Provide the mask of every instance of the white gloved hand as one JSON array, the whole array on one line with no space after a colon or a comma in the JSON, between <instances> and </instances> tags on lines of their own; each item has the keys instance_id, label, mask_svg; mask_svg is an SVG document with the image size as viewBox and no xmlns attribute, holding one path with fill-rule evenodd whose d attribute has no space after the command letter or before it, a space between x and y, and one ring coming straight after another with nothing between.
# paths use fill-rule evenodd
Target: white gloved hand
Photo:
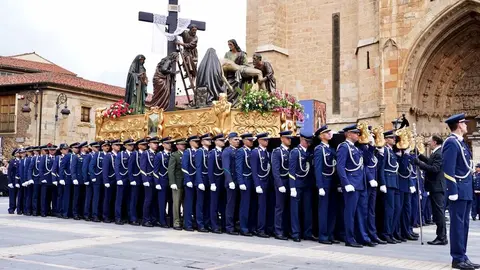
<instances>
[{"instance_id":1,"label":"white gloved hand","mask_svg":"<svg viewBox=\"0 0 480 270\"><path fill-rule=\"evenodd\" d=\"M60 180L59 182L61 185L65 185L65 181L64 180Z\"/></svg>"},{"instance_id":2,"label":"white gloved hand","mask_svg":"<svg viewBox=\"0 0 480 270\"><path fill-rule=\"evenodd\" d=\"M93 178L92 181L94 184L96 182L96 178Z\"/></svg>"},{"instance_id":3,"label":"white gloved hand","mask_svg":"<svg viewBox=\"0 0 480 270\"><path fill-rule=\"evenodd\" d=\"M34 180L29 180L28 183L29 181L29 185L34 184Z\"/></svg>"},{"instance_id":4,"label":"white gloved hand","mask_svg":"<svg viewBox=\"0 0 480 270\"><path fill-rule=\"evenodd\" d=\"M25 182L21 184L24 188L25 187L29 184L26 182Z\"/></svg>"},{"instance_id":5,"label":"white gloved hand","mask_svg":"<svg viewBox=\"0 0 480 270\"><path fill-rule=\"evenodd\" d=\"M324 189L322 188L320 188L319 191L319 195L321 196L325 196L326 194Z\"/></svg>"},{"instance_id":6,"label":"white gloved hand","mask_svg":"<svg viewBox=\"0 0 480 270\"><path fill-rule=\"evenodd\" d=\"M247 189L246 185L242 184L239 186L240 190L244 190L243 191L247 190Z\"/></svg>"},{"instance_id":7,"label":"white gloved hand","mask_svg":"<svg viewBox=\"0 0 480 270\"><path fill-rule=\"evenodd\" d=\"M15 184L16 189L17 188L20 188L20 184Z\"/></svg>"},{"instance_id":8,"label":"white gloved hand","mask_svg":"<svg viewBox=\"0 0 480 270\"><path fill-rule=\"evenodd\" d=\"M397 151L395 154L400 157L401 157L402 154L401 151Z\"/></svg>"},{"instance_id":9,"label":"white gloved hand","mask_svg":"<svg viewBox=\"0 0 480 270\"><path fill-rule=\"evenodd\" d=\"M384 147L380 147L382 148L377 148L378 152L383 155L385 150Z\"/></svg>"},{"instance_id":10,"label":"white gloved hand","mask_svg":"<svg viewBox=\"0 0 480 270\"><path fill-rule=\"evenodd\" d=\"M202 183L201 182L198 186L198 190L199 189L203 191L205 191L205 185Z\"/></svg>"},{"instance_id":11,"label":"white gloved hand","mask_svg":"<svg viewBox=\"0 0 480 270\"><path fill-rule=\"evenodd\" d=\"M342 193L343 193L343 191L341 187L337 187L337 192Z\"/></svg>"},{"instance_id":12,"label":"white gloved hand","mask_svg":"<svg viewBox=\"0 0 480 270\"><path fill-rule=\"evenodd\" d=\"M372 146L374 143L374 139L373 135L370 134L369 138L369 142Z\"/></svg>"},{"instance_id":13,"label":"white gloved hand","mask_svg":"<svg viewBox=\"0 0 480 270\"><path fill-rule=\"evenodd\" d=\"M383 193L387 193L387 187L385 185L381 185L383 186L380 186L380 191Z\"/></svg>"},{"instance_id":14,"label":"white gloved hand","mask_svg":"<svg viewBox=\"0 0 480 270\"><path fill-rule=\"evenodd\" d=\"M9 185L8 183L8 187L13 189L14 187L14 185L10 183ZM45 179L44 181L46 182Z\"/></svg>"},{"instance_id":15,"label":"white gloved hand","mask_svg":"<svg viewBox=\"0 0 480 270\"><path fill-rule=\"evenodd\" d=\"M256 189L256 193L258 194L262 194L263 193L263 189L259 186L257 186Z\"/></svg>"},{"instance_id":16,"label":"white gloved hand","mask_svg":"<svg viewBox=\"0 0 480 270\"><path fill-rule=\"evenodd\" d=\"M47 181L46 180L42 180L41 183L47 183Z\"/></svg>"},{"instance_id":17,"label":"white gloved hand","mask_svg":"<svg viewBox=\"0 0 480 270\"><path fill-rule=\"evenodd\" d=\"M178 190L178 188L176 184L173 184L169 187L173 190Z\"/></svg>"},{"instance_id":18,"label":"white gloved hand","mask_svg":"<svg viewBox=\"0 0 480 270\"><path fill-rule=\"evenodd\" d=\"M421 201L423 199L422 195L419 195Z\"/></svg>"},{"instance_id":19,"label":"white gloved hand","mask_svg":"<svg viewBox=\"0 0 480 270\"><path fill-rule=\"evenodd\" d=\"M410 189L410 191L412 194L416 192L416 190L414 186L411 186Z\"/></svg>"},{"instance_id":20,"label":"white gloved hand","mask_svg":"<svg viewBox=\"0 0 480 270\"><path fill-rule=\"evenodd\" d=\"M56 186L58 185L58 182L57 181L53 181L52 184Z\"/></svg>"},{"instance_id":21,"label":"white gloved hand","mask_svg":"<svg viewBox=\"0 0 480 270\"><path fill-rule=\"evenodd\" d=\"M354 192L355 190L355 189L353 185L347 185L344 187L346 192Z\"/></svg>"},{"instance_id":22,"label":"white gloved hand","mask_svg":"<svg viewBox=\"0 0 480 270\"><path fill-rule=\"evenodd\" d=\"M454 201L458 200L458 194L454 194L456 195L452 195L448 196L448 199L452 201Z\"/></svg>"},{"instance_id":23,"label":"white gloved hand","mask_svg":"<svg viewBox=\"0 0 480 270\"><path fill-rule=\"evenodd\" d=\"M135 181L131 181L130 184L132 186L136 186L136 182Z\"/></svg>"},{"instance_id":24,"label":"white gloved hand","mask_svg":"<svg viewBox=\"0 0 480 270\"><path fill-rule=\"evenodd\" d=\"M193 186L192 182L187 182L186 185L187 187L192 188Z\"/></svg>"},{"instance_id":25,"label":"white gloved hand","mask_svg":"<svg viewBox=\"0 0 480 270\"><path fill-rule=\"evenodd\" d=\"M144 182L143 185L145 187L150 187L150 186L149 182Z\"/></svg>"},{"instance_id":26,"label":"white gloved hand","mask_svg":"<svg viewBox=\"0 0 480 270\"><path fill-rule=\"evenodd\" d=\"M431 193L427 192L427 196L431 195L429 194Z\"/></svg>"},{"instance_id":27,"label":"white gloved hand","mask_svg":"<svg viewBox=\"0 0 480 270\"><path fill-rule=\"evenodd\" d=\"M297 195L297 193L296 188L291 188L290 191L290 196L292 197L296 197Z\"/></svg>"},{"instance_id":28,"label":"white gloved hand","mask_svg":"<svg viewBox=\"0 0 480 270\"><path fill-rule=\"evenodd\" d=\"M119 180L115 183L117 183L117 185L123 185L123 181L121 180Z\"/></svg>"},{"instance_id":29,"label":"white gloved hand","mask_svg":"<svg viewBox=\"0 0 480 270\"><path fill-rule=\"evenodd\" d=\"M408 149L406 149L404 153L408 155L410 154L411 150L409 147Z\"/></svg>"},{"instance_id":30,"label":"white gloved hand","mask_svg":"<svg viewBox=\"0 0 480 270\"><path fill-rule=\"evenodd\" d=\"M286 193L286 189L285 186L282 186L278 188L279 192L284 193Z\"/></svg>"},{"instance_id":31,"label":"white gloved hand","mask_svg":"<svg viewBox=\"0 0 480 270\"><path fill-rule=\"evenodd\" d=\"M370 180L369 182L370 186L374 188L378 186L378 184L376 180Z\"/></svg>"},{"instance_id":32,"label":"white gloved hand","mask_svg":"<svg viewBox=\"0 0 480 270\"><path fill-rule=\"evenodd\" d=\"M89 182L84 182L84 185L88 186L89 184Z\"/></svg>"},{"instance_id":33,"label":"white gloved hand","mask_svg":"<svg viewBox=\"0 0 480 270\"><path fill-rule=\"evenodd\" d=\"M217 190L215 189L217 189L215 184L211 184L210 186L210 190L214 192Z\"/></svg>"},{"instance_id":34,"label":"white gloved hand","mask_svg":"<svg viewBox=\"0 0 480 270\"><path fill-rule=\"evenodd\" d=\"M76 185L78 185L79 184L78 180L73 180L73 184Z\"/></svg>"},{"instance_id":35,"label":"white gloved hand","mask_svg":"<svg viewBox=\"0 0 480 270\"><path fill-rule=\"evenodd\" d=\"M235 183L234 182L230 182L229 185L229 189L234 190L235 188Z\"/></svg>"},{"instance_id":36,"label":"white gloved hand","mask_svg":"<svg viewBox=\"0 0 480 270\"><path fill-rule=\"evenodd\" d=\"M111 187L110 186L110 185L111 184L107 183L103 185L107 188Z\"/></svg>"},{"instance_id":37,"label":"white gloved hand","mask_svg":"<svg viewBox=\"0 0 480 270\"><path fill-rule=\"evenodd\" d=\"M161 188L162 190L161 185L157 185L154 187L158 190L161 190Z\"/></svg>"}]
</instances>

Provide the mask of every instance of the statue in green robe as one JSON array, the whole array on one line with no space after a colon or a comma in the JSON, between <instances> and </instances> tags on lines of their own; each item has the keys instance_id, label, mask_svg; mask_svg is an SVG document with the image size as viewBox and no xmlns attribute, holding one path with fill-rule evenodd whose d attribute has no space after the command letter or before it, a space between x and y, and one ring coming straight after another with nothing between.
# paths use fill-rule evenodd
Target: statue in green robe
<instances>
[{"instance_id":1,"label":"statue in green robe","mask_svg":"<svg viewBox=\"0 0 480 270\"><path fill-rule=\"evenodd\" d=\"M133 61L129 69L126 85L125 102L129 104L133 110L133 114L145 114L145 103L147 95L147 89L148 79L146 75L146 70L144 66L145 60L146 59L144 55L137 55Z\"/></svg>"}]
</instances>

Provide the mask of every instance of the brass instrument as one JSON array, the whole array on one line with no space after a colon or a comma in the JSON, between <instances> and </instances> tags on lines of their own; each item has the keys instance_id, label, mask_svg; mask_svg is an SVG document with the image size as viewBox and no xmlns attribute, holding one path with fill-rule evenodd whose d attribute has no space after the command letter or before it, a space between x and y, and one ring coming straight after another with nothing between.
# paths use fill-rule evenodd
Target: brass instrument
<instances>
[{"instance_id":1,"label":"brass instrument","mask_svg":"<svg viewBox=\"0 0 480 270\"><path fill-rule=\"evenodd\" d=\"M424 154L425 152L424 137L422 136L418 136L416 139L416 143L417 149L419 154Z\"/></svg>"},{"instance_id":2,"label":"brass instrument","mask_svg":"<svg viewBox=\"0 0 480 270\"><path fill-rule=\"evenodd\" d=\"M384 134L384 130L383 126L380 126L373 128L373 131L375 139L375 146L378 147L384 147L386 143L385 141Z\"/></svg>"},{"instance_id":3,"label":"brass instrument","mask_svg":"<svg viewBox=\"0 0 480 270\"><path fill-rule=\"evenodd\" d=\"M357 129L361 131L360 132L358 143L363 144L369 144L370 140L369 139L370 136L368 128L368 122L364 121L360 121L357 125Z\"/></svg>"},{"instance_id":4,"label":"brass instrument","mask_svg":"<svg viewBox=\"0 0 480 270\"><path fill-rule=\"evenodd\" d=\"M407 127L405 127L395 131L395 135L396 135L398 139L396 144L397 148L401 150L405 150L408 149L411 143L412 134L411 130Z\"/></svg>"}]
</instances>

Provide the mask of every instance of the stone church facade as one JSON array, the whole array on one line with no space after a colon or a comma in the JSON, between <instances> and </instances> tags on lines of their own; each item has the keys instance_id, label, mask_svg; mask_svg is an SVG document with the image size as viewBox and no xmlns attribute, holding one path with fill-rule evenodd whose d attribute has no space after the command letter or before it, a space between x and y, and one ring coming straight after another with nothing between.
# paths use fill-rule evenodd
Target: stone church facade
<instances>
[{"instance_id":1,"label":"stone church facade","mask_svg":"<svg viewBox=\"0 0 480 270\"><path fill-rule=\"evenodd\" d=\"M247 54L259 52L274 65L278 88L293 93L300 99L316 99L327 103L327 123L335 128L364 119L374 124L382 124L387 129L392 127L391 121L405 113L411 123L416 123L418 132L426 136L435 133L447 134L446 126L441 121L453 113L464 112L472 119L480 114L480 0L247 0ZM470 130L474 131L476 122L472 120Z\"/></svg>"}]
</instances>

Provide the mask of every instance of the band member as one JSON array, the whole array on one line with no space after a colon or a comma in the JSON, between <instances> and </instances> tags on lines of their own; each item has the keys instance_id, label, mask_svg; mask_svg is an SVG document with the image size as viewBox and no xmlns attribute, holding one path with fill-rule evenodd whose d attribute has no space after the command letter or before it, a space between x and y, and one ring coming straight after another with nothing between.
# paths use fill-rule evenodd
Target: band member
<instances>
[{"instance_id":1,"label":"band member","mask_svg":"<svg viewBox=\"0 0 480 270\"><path fill-rule=\"evenodd\" d=\"M137 205L142 203L141 201L140 190L142 181L142 177L140 165L140 161L141 157L146 150L148 142L144 139L139 139L136 143L138 150L132 152L131 156L128 163L128 173L130 181L130 196L129 211L130 215L129 217L130 225L139 226L140 224L138 221L138 214Z\"/></svg>"},{"instance_id":2,"label":"band member","mask_svg":"<svg viewBox=\"0 0 480 270\"><path fill-rule=\"evenodd\" d=\"M86 155L83 162L82 172L84 180L85 190L85 194L84 215L85 221L91 221L92 206L93 194L93 184L91 183L92 177L89 171L90 162L95 154L99 152L100 142L93 142L89 144L91 152Z\"/></svg>"},{"instance_id":3,"label":"band member","mask_svg":"<svg viewBox=\"0 0 480 270\"><path fill-rule=\"evenodd\" d=\"M14 158L10 160L7 173L8 177L9 199L9 204L8 213L10 214L14 214L17 205L16 202L16 196L18 192L17 192L20 186L19 181L17 177L17 169L18 171L20 153L18 153L18 149L14 149L12 153L12 155Z\"/></svg>"},{"instance_id":4,"label":"band member","mask_svg":"<svg viewBox=\"0 0 480 270\"><path fill-rule=\"evenodd\" d=\"M410 224L411 208L411 193L415 192L415 187L412 186L411 173L409 169L409 161L410 157L409 154L410 150L408 149L406 150L400 150L396 153L399 165L398 172L399 179L398 177L400 196L400 208L395 210L394 222L395 226L394 233L394 237L399 240L403 242L407 241L408 229L408 224Z\"/></svg>"},{"instance_id":5,"label":"band member","mask_svg":"<svg viewBox=\"0 0 480 270\"><path fill-rule=\"evenodd\" d=\"M154 160L156 152L158 148L159 140L157 136L152 138L148 139L149 149L143 152L140 160L140 164L142 179L143 184L145 193L143 209L143 222L142 226L149 227L153 227L155 222L152 216L152 203L154 200L154 196L153 192L154 186L154 177L153 173L154 167Z\"/></svg>"},{"instance_id":6,"label":"band member","mask_svg":"<svg viewBox=\"0 0 480 270\"><path fill-rule=\"evenodd\" d=\"M57 195L57 190L53 183L55 179L52 173L56 158L55 155L57 146L49 143L43 148L44 154L40 160L39 169L40 178L41 186L41 207L40 212L42 217L46 217L48 215L55 215ZM50 203L53 206L50 209Z\"/></svg>"},{"instance_id":7,"label":"band member","mask_svg":"<svg viewBox=\"0 0 480 270\"><path fill-rule=\"evenodd\" d=\"M29 171L31 162L33 155L33 151L34 147L27 147L26 150L26 154L24 168L24 176L25 180L24 187L25 191L24 210L24 215L29 216L31 216L32 212L32 199L34 180L29 177L30 175Z\"/></svg>"},{"instance_id":8,"label":"band member","mask_svg":"<svg viewBox=\"0 0 480 270\"><path fill-rule=\"evenodd\" d=\"M92 222L100 222L99 217L101 213L101 204L102 200L101 200L103 192L103 163L105 158L107 154L110 149L110 143L107 141L103 141L99 143L101 144L102 151L95 153L90 162L89 167L90 176L93 184L93 189L92 212Z\"/></svg>"},{"instance_id":9,"label":"band member","mask_svg":"<svg viewBox=\"0 0 480 270\"><path fill-rule=\"evenodd\" d=\"M447 194L449 202L450 224L450 253L452 257L452 268L457 269L475 269L480 268L480 265L472 263L466 254L469 228L469 211L470 213L473 194L473 181L472 177L473 165L471 161L472 155L467 145L465 144L463 136L468 132L464 113L451 116L445 121L452 133L445 141L442 148L443 164L444 175L447 183Z\"/></svg>"},{"instance_id":10,"label":"band member","mask_svg":"<svg viewBox=\"0 0 480 270\"><path fill-rule=\"evenodd\" d=\"M193 231L193 226L192 217L194 210L195 188L194 190L193 184L195 181L196 168L195 163L195 155L198 150L199 142L200 140L198 136L190 136L187 141L191 147L183 153L182 162L182 171L184 174L185 198L184 201L184 230L189 231Z\"/></svg>"},{"instance_id":11,"label":"band member","mask_svg":"<svg viewBox=\"0 0 480 270\"><path fill-rule=\"evenodd\" d=\"M186 148L187 143L185 139L180 139L174 142L178 150L171 154L168 166L168 175L170 188L172 189L173 205L172 211L173 213L173 228L176 230L183 230L180 222L180 209L183 205L183 195L184 187L183 189L184 174L182 171L182 158Z\"/></svg>"},{"instance_id":12,"label":"band member","mask_svg":"<svg viewBox=\"0 0 480 270\"><path fill-rule=\"evenodd\" d=\"M245 133L241 135L244 146L236 151L236 159L235 159L237 179L240 191L240 207L239 211L240 225L240 234L244 236L251 236L255 233L256 223L255 218L256 220L257 211L255 210L256 202L255 198L256 198L253 187L254 185L252 176L251 161L251 149L253 146L254 136L250 133Z\"/></svg>"},{"instance_id":13,"label":"band member","mask_svg":"<svg viewBox=\"0 0 480 270\"><path fill-rule=\"evenodd\" d=\"M40 195L40 187L41 187L40 183L39 166L41 157L40 154L40 146L35 146L37 147L32 147L33 152L33 156L30 163L28 170L28 178L31 183L33 180L32 197L32 215L34 216L38 216L40 207L39 201Z\"/></svg>"},{"instance_id":14,"label":"band member","mask_svg":"<svg viewBox=\"0 0 480 270\"><path fill-rule=\"evenodd\" d=\"M270 173L271 169L270 160L271 159L270 154L267 150L268 142L270 138L268 137L269 133L260 133L256 137L260 145L252 151L251 158L251 163L253 182L257 195L258 203L257 228L257 236L263 238L269 238L269 235L265 233L266 229L267 213L267 193L270 180Z\"/></svg>"},{"instance_id":15,"label":"band member","mask_svg":"<svg viewBox=\"0 0 480 270\"><path fill-rule=\"evenodd\" d=\"M76 220L80 220L80 214L81 216L80 207L81 197L84 190L83 165L86 154L87 156L86 150L87 142L83 142L72 146L74 152L71 157L71 175L73 187L73 195L72 210L73 218Z\"/></svg>"},{"instance_id":16,"label":"band member","mask_svg":"<svg viewBox=\"0 0 480 270\"><path fill-rule=\"evenodd\" d=\"M169 228L166 219L166 207L168 187L168 166L172 148L172 142L170 137L166 137L159 140L162 144L164 150L159 152L155 155L154 164L154 172L153 172L155 184L155 188L157 191L157 198L159 214L159 226L163 228Z\"/></svg>"},{"instance_id":17,"label":"band member","mask_svg":"<svg viewBox=\"0 0 480 270\"><path fill-rule=\"evenodd\" d=\"M135 142L133 139L128 139L123 142L127 150L122 151L116 156L115 163L115 175L117 187L116 191L115 204L115 224L120 225L124 225L124 220L122 217L122 210L128 209L127 205L128 200L124 199L124 196L128 198L127 194L128 190L127 188L129 183L128 170L128 166L130 157L134 148Z\"/></svg>"},{"instance_id":18,"label":"band member","mask_svg":"<svg viewBox=\"0 0 480 270\"><path fill-rule=\"evenodd\" d=\"M26 151L23 147L18 151L20 155L20 156L18 168L17 172L17 176L19 180L19 183L20 187L18 188L17 203L17 214L21 216L24 212L25 208L25 201L26 189L28 180L26 178Z\"/></svg>"},{"instance_id":19,"label":"band member","mask_svg":"<svg viewBox=\"0 0 480 270\"><path fill-rule=\"evenodd\" d=\"M225 230L225 186L224 173L222 161L222 151L225 144L225 139L222 133L212 138L215 144L215 148L211 150L208 154L208 160L207 164L208 170L208 176L210 184L210 216L212 228L212 233L222 234L222 229ZM222 224L218 224L218 215L219 211L222 218Z\"/></svg>"},{"instance_id":20,"label":"band member","mask_svg":"<svg viewBox=\"0 0 480 270\"><path fill-rule=\"evenodd\" d=\"M69 219L69 211L71 192L71 187L72 183L70 162L71 162L70 146L65 143L62 143L59 148L61 153L61 158L59 159L60 163L59 168L56 174L58 177L58 186L61 190L58 204L61 205L61 211L59 211L59 216L65 219ZM79 144L76 143L72 145Z\"/></svg>"},{"instance_id":21,"label":"band member","mask_svg":"<svg viewBox=\"0 0 480 270\"><path fill-rule=\"evenodd\" d=\"M312 159L312 156L308 149L311 144L313 136L302 133L300 135L300 144L290 152L289 161L289 177L291 217L291 228L293 241L300 242L301 234L305 240L309 240L318 241L312 234L312 221L311 198L312 174L310 171ZM300 212L303 212L303 230L300 226ZM299 208L303 204L303 211Z\"/></svg>"},{"instance_id":22,"label":"band member","mask_svg":"<svg viewBox=\"0 0 480 270\"><path fill-rule=\"evenodd\" d=\"M226 218L226 232L231 235L238 235L238 232L235 231L235 222L234 215L235 217L236 194L237 193L236 186L238 184L236 171L235 170L236 163L235 162L237 148L239 147L240 139L235 131L227 135L228 137L229 147L224 149L222 155L222 164L225 175L226 202L225 216Z\"/></svg>"},{"instance_id":23,"label":"band member","mask_svg":"<svg viewBox=\"0 0 480 270\"><path fill-rule=\"evenodd\" d=\"M410 201L411 209L409 219L409 223L405 225L407 225L407 234L406 240L418 240L419 235L413 232L413 227L414 221L419 215L419 202L421 190L417 190L418 185L417 166L413 163L416 158L413 153L408 157L410 157L409 162L409 170L411 178L411 182L414 192L410 196Z\"/></svg>"},{"instance_id":24,"label":"band member","mask_svg":"<svg viewBox=\"0 0 480 270\"><path fill-rule=\"evenodd\" d=\"M195 164L196 170L195 181L195 185L197 189L196 194L197 194L196 201L196 219L199 232L208 232L210 227L210 210L209 212L210 204L208 170L207 163L209 147L211 146L212 139L209 133L200 136L201 142L202 147L196 152L195 157Z\"/></svg>"}]
</instances>

